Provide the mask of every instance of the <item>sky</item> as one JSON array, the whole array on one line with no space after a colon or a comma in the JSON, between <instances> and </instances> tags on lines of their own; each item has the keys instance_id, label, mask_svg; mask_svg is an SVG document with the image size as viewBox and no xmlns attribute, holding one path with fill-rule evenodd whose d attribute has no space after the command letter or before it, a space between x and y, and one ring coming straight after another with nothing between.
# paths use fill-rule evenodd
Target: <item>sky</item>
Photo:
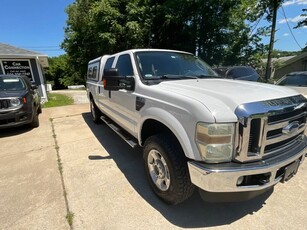
<instances>
[{"instance_id":1,"label":"sky","mask_svg":"<svg viewBox=\"0 0 307 230\"><path fill-rule=\"evenodd\" d=\"M305 19L300 15L303 13L302 9L307 9L307 0L289 0L284 2L282 6L278 9L276 29L275 38L274 49L289 51L298 51L307 46L307 27L303 27L295 29L293 29L297 24L300 20ZM269 44L269 37L263 39L264 44ZM268 24L264 19L258 26Z\"/></svg>"},{"instance_id":2,"label":"sky","mask_svg":"<svg viewBox=\"0 0 307 230\"><path fill-rule=\"evenodd\" d=\"M74 2L74 0L0 0L1 9L0 20L0 43L3 43L45 54L51 57L60 55L66 53L59 47L64 38L64 28L66 24L67 16L65 9L68 5ZM307 27L296 29L293 28L301 18L302 10L307 8L307 0L287 0L278 11L277 22L277 31L275 37L276 42L273 47L276 49L290 51L296 51L300 50L307 45ZM261 20L257 27L268 24L265 20ZM270 38L264 38L263 42L267 44ZM283 11L284 10L287 20L285 18ZM288 28L288 23L290 28Z\"/></svg>"}]
</instances>

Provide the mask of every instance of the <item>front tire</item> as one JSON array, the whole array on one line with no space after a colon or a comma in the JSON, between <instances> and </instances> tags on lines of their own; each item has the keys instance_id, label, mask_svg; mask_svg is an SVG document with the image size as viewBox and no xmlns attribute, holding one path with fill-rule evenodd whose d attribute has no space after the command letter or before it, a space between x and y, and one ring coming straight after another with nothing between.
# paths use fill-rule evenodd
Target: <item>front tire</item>
<instances>
[{"instance_id":1,"label":"front tire","mask_svg":"<svg viewBox=\"0 0 307 230\"><path fill-rule=\"evenodd\" d=\"M155 194L167 203L172 204L177 204L182 202L187 199L193 194L194 186L191 182L187 165L187 161L179 143L174 136L167 134L160 134L149 137L145 142L144 147L144 153L145 169L148 181Z\"/></svg>"},{"instance_id":2,"label":"front tire","mask_svg":"<svg viewBox=\"0 0 307 230\"><path fill-rule=\"evenodd\" d=\"M39 120L38 116L39 116L37 111L35 111L32 122L30 123L30 127L35 128L39 127Z\"/></svg>"},{"instance_id":3,"label":"front tire","mask_svg":"<svg viewBox=\"0 0 307 230\"><path fill-rule=\"evenodd\" d=\"M93 99L91 99L90 102L90 107L92 119L95 123L100 123L101 120L100 119L101 113L97 107Z\"/></svg>"}]
</instances>

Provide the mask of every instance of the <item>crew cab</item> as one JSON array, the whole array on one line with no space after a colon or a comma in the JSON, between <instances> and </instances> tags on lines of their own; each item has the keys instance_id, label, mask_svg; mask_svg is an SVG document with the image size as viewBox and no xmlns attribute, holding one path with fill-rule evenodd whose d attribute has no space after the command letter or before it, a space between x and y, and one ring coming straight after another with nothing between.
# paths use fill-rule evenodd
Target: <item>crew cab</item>
<instances>
[{"instance_id":1,"label":"crew cab","mask_svg":"<svg viewBox=\"0 0 307 230\"><path fill-rule=\"evenodd\" d=\"M156 195L168 203L175 204L182 202L191 196L196 185L202 191L217 193L243 193L263 191L280 182L287 181L296 174L305 157L307 140L304 134L306 121L306 99L295 91L281 87L262 83L221 79L204 61L190 53L172 50L150 49L133 49L111 55L104 55L89 62L88 66L87 89L92 117L95 123L102 120L116 132L132 147L142 146L145 170L149 183Z\"/></svg>"}]
</instances>

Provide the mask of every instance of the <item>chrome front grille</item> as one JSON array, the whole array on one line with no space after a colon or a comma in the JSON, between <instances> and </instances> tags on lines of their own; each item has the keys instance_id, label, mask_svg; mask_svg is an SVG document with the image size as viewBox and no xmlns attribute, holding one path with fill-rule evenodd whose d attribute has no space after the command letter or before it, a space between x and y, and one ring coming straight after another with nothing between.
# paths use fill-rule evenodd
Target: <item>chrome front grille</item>
<instances>
[{"instance_id":1,"label":"chrome front grille","mask_svg":"<svg viewBox=\"0 0 307 230\"><path fill-rule=\"evenodd\" d=\"M239 118L239 122L237 126L237 138L236 142L237 146L235 159L240 162L253 161L263 159L278 154L288 148L292 148L299 144L304 134L306 119L306 112L307 100L302 96L297 96L286 98L261 102L257 102L241 105L236 110L236 114Z\"/></svg>"}]
</instances>

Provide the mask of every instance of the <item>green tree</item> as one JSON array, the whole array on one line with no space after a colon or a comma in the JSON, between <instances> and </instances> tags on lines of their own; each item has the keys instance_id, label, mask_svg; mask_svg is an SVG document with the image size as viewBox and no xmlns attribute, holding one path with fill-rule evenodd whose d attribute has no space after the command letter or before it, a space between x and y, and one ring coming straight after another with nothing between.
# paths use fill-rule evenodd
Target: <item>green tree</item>
<instances>
[{"instance_id":1,"label":"green tree","mask_svg":"<svg viewBox=\"0 0 307 230\"><path fill-rule=\"evenodd\" d=\"M61 89L65 88L70 85L81 84L82 82L77 74L71 71L68 64L68 56L66 54L56 57L48 58L49 63L49 67L46 72L46 77L47 81L51 83L54 89Z\"/></svg>"},{"instance_id":2,"label":"green tree","mask_svg":"<svg viewBox=\"0 0 307 230\"><path fill-rule=\"evenodd\" d=\"M144 47L144 38L148 33L146 20L143 20L144 12L145 8L139 3L143 1L133 0L78 0L73 4L69 5L66 11L68 15L67 25L65 29L65 38L62 46L68 54L68 62L71 66L75 74L80 76L80 80L85 80L87 65L88 61L102 55L121 51L126 49Z\"/></svg>"},{"instance_id":3,"label":"green tree","mask_svg":"<svg viewBox=\"0 0 307 230\"><path fill-rule=\"evenodd\" d=\"M59 55L61 56L48 58L49 66L49 67L46 72L46 77L47 81L51 83L54 89L62 89L66 87L61 83L61 79L68 77L67 72L67 55Z\"/></svg>"},{"instance_id":4,"label":"green tree","mask_svg":"<svg viewBox=\"0 0 307 230\"><path fill-rule=\"evenodd\" d=\"M260 36L265 30L252 31L251 23L256 21L261 15L255 18L254 13L260 7L255 7L257 1L245 0L201 0L197 1L175 0L167 0L163 1L148 1L149 7L149 14L152 18L151 31L151 39L150 46L157 48L165 48L178 49L196 53L210 64L220 65L247 64L251 64L257 52L264 52L265 46L261 44L261 40Z\"/></svg>"},{"instance_id":5,"label":"green tree","mask_svg":"<svg viewBox=\"0 0 307 230\"><path fill-rule=\"evenodd\" d=\"M300 20L295 28L304 27L302 26L307 26L307 15L307 9L302 9L303 12L306 12L306 13L302 13L301 16L301 17L305 17L305 19L301 21Z\"/></svg>"},{"instance_id":6,"label":"green tree","mask_svg":"<svg viewBox=\"0 0 307 230\"><path fill-rule=\"evenodd\" d=\"M85 81L87 65L88 61L99 56L133 48L164 48L182 50L194 53L201 57L211 65L228 65L243 64L256 65L259 61L266 48L261 42L261 36L267 32L267 28L254 29L259 18L264 14L267 7L263 7L255 0L200 0L196 1L184 0L76 0L73 4L69 5L66 10L68 17L64 40L62 46L68 54L67 61L74 76L80 81Z\"/></svg>"}]
</instances>

